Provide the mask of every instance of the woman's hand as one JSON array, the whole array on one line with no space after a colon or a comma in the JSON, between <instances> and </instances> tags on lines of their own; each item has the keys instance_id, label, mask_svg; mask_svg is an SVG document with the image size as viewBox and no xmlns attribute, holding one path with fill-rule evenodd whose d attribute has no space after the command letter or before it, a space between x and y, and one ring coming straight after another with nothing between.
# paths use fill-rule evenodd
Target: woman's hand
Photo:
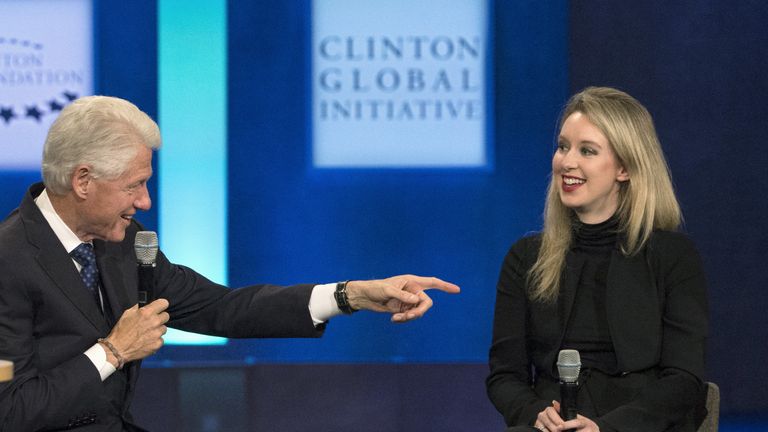
<instances>
[{"instance_id":1,"label":"woman's hand","mask_svg":"<svg viewBox=\"0 0 768 432\"><path fill-rule=\"evenodd\" d=\"M553 405L545 409L538 414L534 427L543 432L556 432L568 430L574 430L586 432L599 432L599 426L590 419L578 414L576 419L565 421L560 417L560 405L558 401L553 401Z\"/></svg>"}]
</instances>

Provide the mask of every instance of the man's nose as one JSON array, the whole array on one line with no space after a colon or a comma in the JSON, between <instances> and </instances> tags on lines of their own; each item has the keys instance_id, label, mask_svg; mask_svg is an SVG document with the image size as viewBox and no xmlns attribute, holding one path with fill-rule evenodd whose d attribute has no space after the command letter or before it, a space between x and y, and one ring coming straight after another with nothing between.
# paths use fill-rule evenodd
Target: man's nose
<instances>
[{"instance_id":1,"label":"man's nose","mask_svg":"<svg viewBox=\"0 0 768 432\"><path fill-rule=\"evenodd\" d=\"M141 189L140 195L137 198L134 203L134 207L146 211L150 209L152 204L150 195L147 188L145 183Z\"/></svg>"}]
</instances>

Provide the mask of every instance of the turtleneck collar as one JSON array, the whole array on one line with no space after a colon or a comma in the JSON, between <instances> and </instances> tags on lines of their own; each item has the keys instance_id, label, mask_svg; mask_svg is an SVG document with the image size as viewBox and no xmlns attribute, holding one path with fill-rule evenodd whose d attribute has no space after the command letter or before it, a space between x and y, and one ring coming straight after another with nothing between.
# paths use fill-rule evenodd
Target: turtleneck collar
<instances>
[{"instance_id":1,"label":"turtleneck collar","mask_svg":"<svg viewBox=\"0 0 768 432\"><path fill-rule=\"evenodd\" d=\"M607 220L596 224L588 224L576 220L573 225L574 231L574 246L583 246L589 248L597 247L599 248L615 246L617 242L619 229L619 217L615 214Z\"/></svg>"}]
</instances>

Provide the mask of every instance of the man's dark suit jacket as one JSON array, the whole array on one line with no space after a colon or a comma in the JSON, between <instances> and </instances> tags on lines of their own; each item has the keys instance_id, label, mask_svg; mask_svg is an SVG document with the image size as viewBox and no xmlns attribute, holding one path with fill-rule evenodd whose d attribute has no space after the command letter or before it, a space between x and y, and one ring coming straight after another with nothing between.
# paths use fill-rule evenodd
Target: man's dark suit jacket
<instances>
[{"instance_id":1,"label":"man's dark suit jacket","mask_svg":"<svg viewBox=\"0 0 768 432\"><path fill-rule=\"evenodd\" d=\"M93 240L107 311L103 315L81 279L69 255L44 218L33 199L44 190L41 183L31 187L19 207L0 226L0 358L15 362L15 378L10 382L0 384L0 431L24 431L68 429L110 431L135 430L129 408L140 365L139 361L130 363L103 382L93 364L83 353L99 339L108 335L115 321L124 311L137 303L138 279L133 243L140 224L134 222L128 227L124 241L116 243ZM201 333L229 337L318 337L323 331L314 327L308 308L312 285L285 287L262 285L232 290L212 282L188 268L170 263L160 252L155 273L157 290L154 297L169 300L170 327Z\"/></svg>"},{"instance_id":2,"label":"man's dark suit jacket","mask_svg":"<svg viewBox=\"0 0 768 432\"><path fill-rule=\"evenodd\" d=\"M633 257L626 257L617 249L612 253L607 280L606 306L610 331L621 376L609 376L593 370L581 376L582 388L578 393L579 411L597 423L602 431L636 431L640 432L693 431L705 413L703 406L707 394L703 384L706 336L708 323L706 286L699 256L690 240L681 233L654 232L645 248ZM567 254L565 276L557 302L550 304L529 301L526 275L537 258L541 241L540 235L523 238L512 247L504 260L498 285L487 389L491 400L509 425L533 425L538 413L560 398L556 362L579 281L579 275L572 271L572 256Z\"/></svg>"}]
</instances>

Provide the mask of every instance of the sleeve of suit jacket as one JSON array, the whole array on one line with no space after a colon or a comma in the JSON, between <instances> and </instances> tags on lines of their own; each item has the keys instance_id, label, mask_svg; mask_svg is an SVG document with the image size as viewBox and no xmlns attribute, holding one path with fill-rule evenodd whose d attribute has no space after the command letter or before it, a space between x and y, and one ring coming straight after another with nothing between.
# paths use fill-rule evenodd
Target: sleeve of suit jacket
<instances>
[{"instance_id":1,"label":"sleeve of suit jacket","mask_svg":"<svg viewBox=\"0 0 768 432\"><path fill-rule=\"evenodd\" d=\"M187 267L170 263L163 254L159 252L156 270L156 298L166 298L169 302L170 321L167 326L187 331L232 338L317 337L322 334L323 326L315 327L308 309L309 299L314 285L305 284L286 287L271 285L257 285L231 289L214 283Z\"/></svg>"},{"instance_id":2,"label":"sleeve of suit jacket","mask_svg":"<svg viewBox=\"0 0 768 432\"><path fill-rule=\"evenodd\" d=\"M532 388L531 367L532 363L528 349L527 309L528 305L525 282L527 269L530 268L538 253L539 242L537 237L528 237L520 240L511 248L504 260L497 287L492 340L489 359L490 373L486 381L488 396L497 409L503 416L507 425L532 425L540 411L549 406L551 402L538 397Z\"/></svg>"}]
</instances>

